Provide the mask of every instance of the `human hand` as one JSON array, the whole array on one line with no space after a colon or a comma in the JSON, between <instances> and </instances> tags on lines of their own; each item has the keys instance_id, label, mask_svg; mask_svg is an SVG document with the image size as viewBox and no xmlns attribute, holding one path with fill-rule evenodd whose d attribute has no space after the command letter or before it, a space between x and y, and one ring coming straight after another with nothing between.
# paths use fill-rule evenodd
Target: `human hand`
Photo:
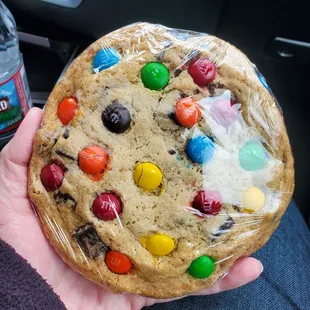
<instances>
[{"instance_id":1,"label":"human hand","mask_svg":"<svg viewBox=\"0 0 310 310\"><path fill-rule=\"evenodd\" d=\"M29 112L12 140L3 150L0 154L0 238L9 244L37 270L59 296L68 309L92 309L108 309L137 310L155 303L164 302L168 300L158 300L131 294L115 294L96 285L80 275L67 266L49 245L41 229L37 218L28 199L27 190L27 172L32 150L33 137L41 122L43 112L39 109L33 108ZM214 286L196 294L201 295L213 294L241 286L256 279L262 271L262 264L254 258L242 258L236 262L227 275L218 281Z\"/></svg>"}]
</instances>

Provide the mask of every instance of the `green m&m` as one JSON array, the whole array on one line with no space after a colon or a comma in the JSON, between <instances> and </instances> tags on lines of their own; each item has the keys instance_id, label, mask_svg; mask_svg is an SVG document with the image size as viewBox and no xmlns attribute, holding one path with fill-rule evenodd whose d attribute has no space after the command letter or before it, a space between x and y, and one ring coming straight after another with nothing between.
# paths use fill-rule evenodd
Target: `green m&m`
<instances>
[{"instance_id":1,"label":"green m&m","mask_svg":"<svg viewBox=\"0 0 310 310\"><path fill-rule=\"evenodd\" d=\"M169 71L166 66L158 62L152 62L147 64L146 64L141 71L141 75L142 81L145 87L150 89L153 90L158 90L162 89L168 84L169 80L169 75L170 77Z\"/></svg>"},{"instance_id":2,"label":"green m&m","mask_svg":"<svg viewBox=\"0 0 310 310\"><path fill-rule=\"evenodd\" d=\"M194 260L189 267L187 271L192 277L199 279L203 279L207 278L214 272L215 266L214 262L213 261L209 256L203 255Z\"/></svg>"}]
</instances>

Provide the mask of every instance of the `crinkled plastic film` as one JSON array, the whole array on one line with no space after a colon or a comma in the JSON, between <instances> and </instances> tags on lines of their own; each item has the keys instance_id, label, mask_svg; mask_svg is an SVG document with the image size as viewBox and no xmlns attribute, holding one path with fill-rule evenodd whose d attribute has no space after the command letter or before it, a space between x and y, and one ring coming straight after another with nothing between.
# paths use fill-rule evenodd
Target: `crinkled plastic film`
<instances>
[{"instance_id":1,"label":"crinkled plastic film","mask_svg":"<svg viewBox=\"0 0 310 310\"><path fill-rule=\"evenodd\" d=\"M107 286L117 292L127 292L162 298L185 295L211 286L226 273L238 258L250 255L266 243L280 220L291 198L294 185L293 159L281 111L265 79L243 53L230 44L210 35L145 23L137 23L120 29L96 41L73 62L51 94L46 106L44 123L36 135L33 154L29 170L29 194L47 237L58 254L75 270L101 286Z\"/></svg>"}]
</instances>

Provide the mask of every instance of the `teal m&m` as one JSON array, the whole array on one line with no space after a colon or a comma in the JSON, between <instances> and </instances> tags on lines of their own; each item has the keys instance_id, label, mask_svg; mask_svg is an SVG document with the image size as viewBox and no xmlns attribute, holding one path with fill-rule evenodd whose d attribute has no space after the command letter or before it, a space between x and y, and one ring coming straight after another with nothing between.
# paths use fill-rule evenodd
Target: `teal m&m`
<instances>
[{"instance_id":1,"label":"teal m&m","mask_svg":"<svg viewBox=\"0 0 310 310\"><path fill-rule=\"evenodd\" d=\"M170 75L168 70L166 66L158 62L152 62L147 64L142 68L141 73L141 78L143 83L145 87L150 89L153 90L158 90L162 89L168 84Z\"/></svg>"},{"instance_id":2,"label":"teal m&m","mask_svg":"<svg viewBox=\"0 0 310 310\"><path fill-rule=\"evenodd\" d=\"M107 69L114 65L118 63L120 59L120 57L116 50L112 48L106 48L108 49L103 49L99 51L98 52L94 58L93 63L93 69L95 73L101 72L102 70Z\"/></svg>"},{"instance_id":3,"label":"teal m&m","mask_svg":"<svg viewBox=\"0 0 310 310\"><path fill-rule=\"evenodd\" d=\"M240 166L244 169L248 171L252 171L257 170L264 168L264 167L266 163L266 157L265 150L261 144L262 143L254 142L256 141L251 141L247 143L239 150L239 160Z\"/></svg>"},{"instance_id":4,"label":"teal m&m","mask_svg":"<svg viewBox=\"0 0 310 310\"><path fill-rule=\"evenodd\" d=\"M187 271L192 277L199 279L203 279L207 278L214 272L215 266L214 262L213 261L209 256L203 255L194 260L189 267Z\"/></svg>"}]
</instances>

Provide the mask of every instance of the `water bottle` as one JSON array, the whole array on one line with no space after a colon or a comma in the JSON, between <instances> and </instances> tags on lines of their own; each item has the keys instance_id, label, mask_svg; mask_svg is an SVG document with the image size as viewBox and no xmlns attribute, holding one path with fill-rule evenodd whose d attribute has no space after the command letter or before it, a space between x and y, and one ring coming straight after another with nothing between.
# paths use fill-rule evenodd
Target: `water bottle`
<instances>
[{"instance_id":1,"label":"water bottle","mask_svg":"<svg viewBox=\"0 0 310 310\"><path fill-rule=\"evenodd\" d=\"M23 58L19 50L19 46L15 21L11 13L1 0L0 1L0 148L4 144L11 138L24 117L32 105L29 87L24 67Z\"/></svg>"}]
</instances>

